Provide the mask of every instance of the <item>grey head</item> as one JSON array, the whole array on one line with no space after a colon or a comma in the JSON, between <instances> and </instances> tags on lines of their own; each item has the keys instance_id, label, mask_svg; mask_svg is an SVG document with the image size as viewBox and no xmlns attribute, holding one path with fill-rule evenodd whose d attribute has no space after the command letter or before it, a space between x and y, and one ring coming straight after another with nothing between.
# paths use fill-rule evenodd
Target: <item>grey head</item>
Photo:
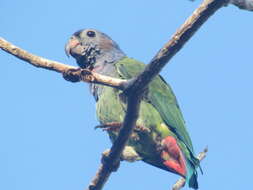
<instances>
[{"instance_id":1,"label":"grey head","mask_svg":"<svg viewBox=\"0 0 253 190\"><path fill-rule=\"evenodd\" d=\"M114 63L115 62L125 56L123 52L119 47L116 42L113 41L110 37L103 33L97 30L93 29L84 29L76 32L72 35L65 46L65 51L68 56L70 56L70 55L76 59L77 63L81 68L85 68L93 70L94 66L100 64Z\"/></svg>"}]
</instances>

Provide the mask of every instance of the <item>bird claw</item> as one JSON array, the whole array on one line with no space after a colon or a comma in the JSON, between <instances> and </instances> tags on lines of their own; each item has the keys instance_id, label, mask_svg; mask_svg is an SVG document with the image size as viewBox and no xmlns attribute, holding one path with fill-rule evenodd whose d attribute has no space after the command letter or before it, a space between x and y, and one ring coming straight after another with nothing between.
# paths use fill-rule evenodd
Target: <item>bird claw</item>
<instances>
[{"instance_id":1,"label":"bird claw","mask_svg":"<svg viewBox=\"0 0 253 190\"><path fill-rule=\"evenodd\" d=\"M82 69L80 68L76 68L78 69L72 68L74 69L67 69L67 70L63 72L63 78L68 81L73 82L77 82L81 81L81 73Z\"/></svg>"},{"instance_id":2,"label":"bird claw","mask_svg":"<svg viewBox=\"0 0 253 190\"><path fill-rule=\"evenodd\" d=\"M119 131L121 128L123 124L122 122L112 122L108 123L96 126L95 129L101 128L104 131L110 132L114 131L115 132L119 132ZM134 141L139 141L140 139L138 132L139 133L149 133L151 132L149 128L139 125L136 125L133 130L132 134L130 135L130 139Z\"/></svg>"}]
</instances>

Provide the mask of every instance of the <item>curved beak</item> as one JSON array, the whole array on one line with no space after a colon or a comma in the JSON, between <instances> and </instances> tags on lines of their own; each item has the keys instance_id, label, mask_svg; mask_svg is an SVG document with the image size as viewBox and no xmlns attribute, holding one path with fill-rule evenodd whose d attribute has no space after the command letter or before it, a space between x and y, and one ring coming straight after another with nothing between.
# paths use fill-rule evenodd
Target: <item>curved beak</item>
<instances>
[{"instance_id":1,"label":"curved beak","mask_svg":"<svg viewBox=\"0 0 253 190\"><path fill-rule=\"evenodd\" d=\"M71 37L68 41L65 46L65 52L68 57L70 57L70 55L73 56L71 51L73 51L71 50L80 44L80 43L77 37L73 36L71 36Z\"/></svg>"}]
</instances>

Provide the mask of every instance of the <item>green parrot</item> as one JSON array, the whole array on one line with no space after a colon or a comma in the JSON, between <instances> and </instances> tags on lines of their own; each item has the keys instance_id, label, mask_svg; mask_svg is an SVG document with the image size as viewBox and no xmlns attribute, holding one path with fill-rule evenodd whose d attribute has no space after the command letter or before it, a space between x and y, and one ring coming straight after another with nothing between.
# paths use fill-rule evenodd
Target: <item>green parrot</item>
<instances>
[{"instance_id":1,"label":"green parrot","mask_svg":"<svg viewBox=\"0 0 253 190\"><path fill-rule=\"evenodd\" d=\"M130 162L140 160L167 171L175 173L185 178L190 188L198 189L197 176L197 169L199 166L199 160L194 156L194 152L191 140L185 126L184 120L175 96L170 86L161 76L158 76L149 84L147 92L141 100L139 116L132 134L122 154L122 159ZM75 58L77 63L81 68L88 69L100 74L122 79L130 79L134 77L144 70L146 65L132 58L128 58L115 42L107 35L99 31L92 29L86 29L75 32L70 38L65 47L66 54ZM112 142L116 139L123 121L126 111L126 104L125 99L121 96L121 91L110 87L94 84L90 84L91 92L95 98L96 102L96 111L98 119L101 125L99 127L107 131ZM76 79L70 77L70 72L64 73L64 78L74 82Z\"/></svg>"}]
</instances>

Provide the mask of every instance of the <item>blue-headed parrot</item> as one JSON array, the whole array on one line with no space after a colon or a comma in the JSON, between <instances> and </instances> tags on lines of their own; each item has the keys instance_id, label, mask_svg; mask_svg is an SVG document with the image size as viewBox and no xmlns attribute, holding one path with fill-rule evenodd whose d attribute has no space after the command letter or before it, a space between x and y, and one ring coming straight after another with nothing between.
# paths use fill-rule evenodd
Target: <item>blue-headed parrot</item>
<instances>
[{"instance_id":1,"label":"blue-headed parrot","mask_svg":"<svg viewBox=\"0 0 253 190\"><path fill-rule=\"evenodd\" d=\"M199 160L195 157L192 142L186 129L185 123L176 98L169 84L159 75L149 84L148 89L141 101L140 108L139 117L133 132L122 155L122 160L131 161L141 160L147 163L167 171L175 173L185 178L190 188L198 189L197 176L197 169L199 166ZM145 69L145 64L134 59L127 57L117 44L107 35L97 30L91 29L84 29L76 32L72 35L65 46L65 52L75 58L80 68L87 69L100 74L122 79L130 79L136 76ZM97 117L100 123L100 127L107 131L112 142L116 139L123 121L126 111L126 100L121 96L122 92L114 88L96 84L90 84L91 91L96 101L96 111ZM68 74L66 72L63 77L68 78Z\"/></svg>"}]
</instances>

